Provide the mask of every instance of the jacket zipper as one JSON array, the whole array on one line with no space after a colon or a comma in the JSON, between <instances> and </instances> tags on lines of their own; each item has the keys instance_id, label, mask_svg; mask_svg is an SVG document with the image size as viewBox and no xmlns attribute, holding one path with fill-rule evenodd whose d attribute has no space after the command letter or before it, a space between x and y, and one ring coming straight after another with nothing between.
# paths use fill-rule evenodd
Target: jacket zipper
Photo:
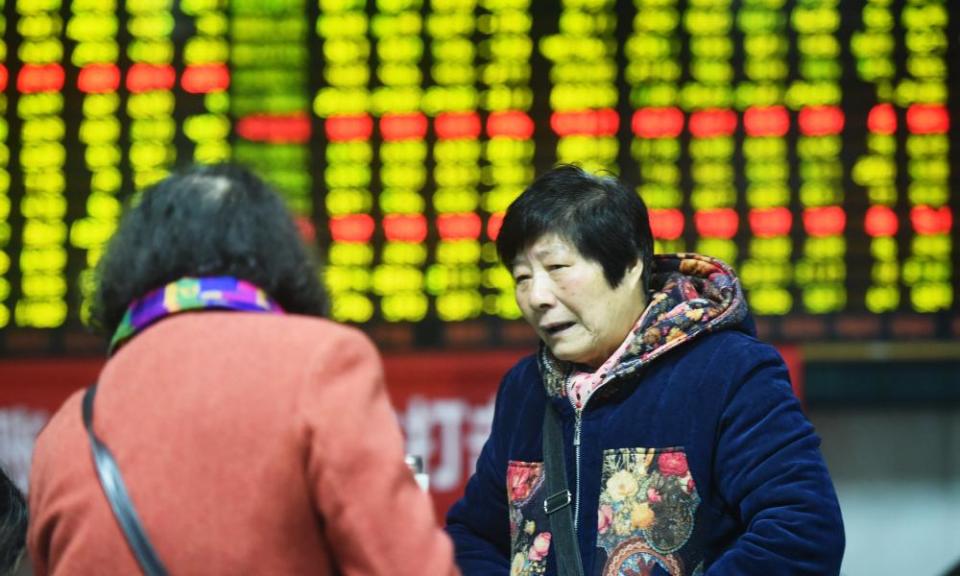
<instances>
[{"instance_id":1,"label":"jacket zipper","mask_svg":"<svg viewBox=\"0 0 960 576\"><path fill-rule=\"evenodd\" d=\"M578 533L578 524L580 501L580 484L581 468L580 464L581 444L582 409L576 410L574 437L575 465L575 489L574 512L574 531Z\"/></svg>"}]
</instances>

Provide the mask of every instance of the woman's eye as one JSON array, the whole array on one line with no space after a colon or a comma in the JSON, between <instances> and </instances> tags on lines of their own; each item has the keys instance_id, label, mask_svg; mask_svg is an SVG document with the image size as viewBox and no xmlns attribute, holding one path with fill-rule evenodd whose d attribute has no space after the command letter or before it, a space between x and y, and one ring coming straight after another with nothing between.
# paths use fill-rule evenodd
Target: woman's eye
<instances>
[{"instance_id":1,"label":"woman's eye","mask_svg":"<svg viewBox=\"0 0 960 576\"><path fill-rule=\"evenodd\" d=\"M551 271L563 269L568 267L568 265L564 264L555 264L547 266L547 269Z\"/></svg>"},{"instance_id":2,"label":"woman's eye","mask_svg":"<svg viewBox=\"0 0 960 576\"><path fill-rule=\"evenodd\" d=\"M516 283L520 283L529 279L531 275L527 274L517 274L513 276Z\"/></svg>"}]
</instances>

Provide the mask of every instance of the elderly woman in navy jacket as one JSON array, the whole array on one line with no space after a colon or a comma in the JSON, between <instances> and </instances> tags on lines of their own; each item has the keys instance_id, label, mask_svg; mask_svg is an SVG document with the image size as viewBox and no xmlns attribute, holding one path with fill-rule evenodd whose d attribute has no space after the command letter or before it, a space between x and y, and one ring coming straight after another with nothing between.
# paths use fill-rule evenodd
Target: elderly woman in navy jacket
<instances>
[{"instance_id":1,"label":"elderly woman in navy jacket","mask_svg":"<svg viewBox=\"0 0 960 576\"><path fill-rule=\"evenodd\" d=\"M646 207L638 196L615 179L595 176L573 166L560 166L541 176L508 208L497 242L500 257L514 276L519 307L542 341L539 353L522 360L505 375L498 392L493 426L463 498L449 511L447 528L454 540L458 562L465 575L557 574L556 556L578 548L583 574L753 575L838 574L844 547L844 534L838 502L813 429L792 392L787 370L776 349L757 340L738 278L724 262L696 254L655 255ZM543 424L546 409L559 414L572 524L566 550L560 523L544 509L550 483L544 469Z\"/></svg>"}]
</instances>

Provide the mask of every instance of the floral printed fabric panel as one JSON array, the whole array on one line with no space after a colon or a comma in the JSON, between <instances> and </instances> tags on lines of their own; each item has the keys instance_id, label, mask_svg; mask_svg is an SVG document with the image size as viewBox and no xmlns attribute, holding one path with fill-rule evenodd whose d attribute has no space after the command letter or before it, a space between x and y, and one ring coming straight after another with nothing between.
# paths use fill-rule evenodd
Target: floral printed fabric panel
<instances>
[{"instance_id":1,"label":"floral printed fabric panel","mask_svg":"<svg viewBox=\"0 0 960 576\"><path fill-rule=\"evenodd\" d=\"M598 514L598 545L607 552L607 560L602 572L603 576L621 576L656 574L686 575L681 558L676 554L688 541L693 531L695 514L700 501L683 448L629 448L625 449L605 450Z\"/></svg>"},{"instance_id":2,"label":"floral printed fabric panel","mask_svg":"<svg viewBox=\"0 0 960 576\"><path fill-rule=\"evenodd\" d=\"M511 576L527 576L544 574L546 567L546 557L549 551L551 542L551 533L547 530L549 526L543 506L545 484L543 462L530 462L510 461L507 470L507 492L510 516L511 556Z\"/></svg>"}]
</instances>

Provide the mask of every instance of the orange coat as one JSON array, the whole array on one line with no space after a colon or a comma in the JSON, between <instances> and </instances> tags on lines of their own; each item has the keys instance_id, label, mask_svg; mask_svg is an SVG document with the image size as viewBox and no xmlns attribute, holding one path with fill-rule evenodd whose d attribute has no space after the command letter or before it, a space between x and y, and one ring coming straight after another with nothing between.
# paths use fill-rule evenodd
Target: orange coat
<instances>
[{"instance_id":1,"label":"orange coat","mask_svg":"<svg viewBox=\"0 0 960 576\"><path fill-rule=\"evenodd\" d=\"M209 311L172 316L138 334L109 360L100 376L94 418L96 433L114 455L150 540L172 575L311 574L438 576L456 574L449 540L437 525L428 496L419 489L403 461L403 438L383 385L382 367L373 345L356 330L324 320L288 315ZM28 543L36 574L138 574L137 566L98 482L81 416L81 391L68 399L37 439L28 494L31 514Z\"/></svg>"}]
</instances>

